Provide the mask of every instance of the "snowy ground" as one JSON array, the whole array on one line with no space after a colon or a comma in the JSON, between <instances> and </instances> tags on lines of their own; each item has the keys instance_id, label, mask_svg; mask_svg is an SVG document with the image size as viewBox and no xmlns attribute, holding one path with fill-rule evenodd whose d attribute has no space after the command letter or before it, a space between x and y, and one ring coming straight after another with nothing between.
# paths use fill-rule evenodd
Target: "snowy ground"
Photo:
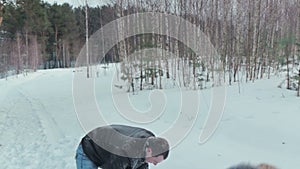
<instances>
[{"instance_id":1,"label":"snowy ground","mask_svg":"<svg viewBox=\"0 0 300 169\"><path fill-rule=\"evenodd\" d=\"M240 83L240 92L237 84L228 87L224 113L221 121L216 131L206 143L200 144L198 140L210 106L210 93L209 89L200 92L201 110L191 131L178 145L171 150L168 160L152 168L165 169L185 168L194 169L223 169L242 162L257 164L263 162L270 163L282 169L296 168L300 167L300 137L298 133L300 129L300 99L295 96L295 92L288 91L277 87L284 77L283 75L266 80L258 80L254 83ZM74 159L76 146L85 132L81 126L73 104L72 85L74 73L74 69L60 69L56 70L45 70L30 74L26 77L21 75L0 80L0 168L7 169L75 169L75 163ZM178 115L172 115L178 108L178 102L173 103L173 99L179 96L179 90L171 89L164 91L164 98L172 103L165 105L165 115L148 124L137 124L121 116L112 103L110 90L111 84L111 68L106 71L102 70L95 81L97 85L95 91L99 106L108 123L119 123L137 125L147 128L158 134L167 128L172 127L172 123ZM137 109L146 110L151 106L148 101L149 91L143 91L135 95L129 94L132 103ZM128 96L120 90L119 95Z\"/></svg>"}]
</instances>

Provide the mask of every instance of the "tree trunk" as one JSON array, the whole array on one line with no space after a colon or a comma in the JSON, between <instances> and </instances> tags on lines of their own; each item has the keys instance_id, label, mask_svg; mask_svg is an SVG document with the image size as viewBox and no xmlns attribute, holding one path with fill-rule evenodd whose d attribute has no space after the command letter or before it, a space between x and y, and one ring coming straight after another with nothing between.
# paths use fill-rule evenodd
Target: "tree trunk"
<instances>
[{"instance_id":1,"label":"tree trunk","mask_svg":"<svg viewBox=\"0 0 300 169\"><path fill-rule=\"evenodd\" d=\"M247 42L246 57L246 83L248 80L252 80L252 74L251 67L252 69L251 60L251 54L253 41L251 37L252 37L253 32L252 27L253 24L252 19L252 13L251 4L252 0L248 0L248 12L247 16L248 22Z\"/></svg>"},{"instance_id":2,"label":"tree trunk","mask_svg":"<svg viewBox=\"0 0 300 169\"><path fill-rule=\"evenodd\" d=\"M289 67L289 59L288 48L288 44L286 44L285 51L286 58L287 70L287 89L290 89L290 79L289 70L290 72Z\"/></svg>"},{"instance_id":3,"label":"tree trunk","mask_svg":"<svg viewBox=\"0 0 300 169\"><path fill-rule=\"evenodd\" d=\"M300 97L300 70L299 68L298 79L299 77L298 81L298 85L297 96Z\"/></svg>"},{"instance_id":4,"label":"tree trunk","mask_svg":"<svg viewBox=\"0 0 300 169\"><path fill-rule=\"evenodd\" d=\"M3 19L2 15L4 11L3 12L4 6L4 5L1 1L0 3L0 27L1 27Z\"/></svg>"},{"instance_id":5,"label":"tree trunk","mask_svg":"<svg viewBox=\"0 0 300 169\"><path fill-rule=\"evenodd\" d=\"M61 44L62 46L60 39L58 39L58 35L59 31L57 26L55 26L55 56L56 54L55 59L55 67L57 68L61 67L60 60L61 48Z\"/></svg>"},{"instance_id":6,"label":"tree trunk","mask_svg":"<svg viewBox=\"0 0 300 169\"><path fill-rule=\"evenodd\" d=\"M25 36L25 58L26 56L25 61L25 68L28 69L29 67L29 39L28 32L26 29ZM29 70L26 70L25 73L26 77L27 75L27 71Z\"/></svg>"},{"instance_id":7,"label":"tree trunk","mask_svg":"<svg viewBox=\"0 0 300 169\"><path fill-rule=\"evenodd\" d=\"M17 40L16 38L17 42L17 48L18 52L17 61L17 68L16 66L17 70L16 71L18 75L20 73L21 65L21 42L20 33L17 33Z\"/></svg>"},{"instance_id":8,"label":"tree trunk","mask_svg":"<svg viewBox=\"0 0 300 169\"><path fill-rule=\"evenodd\" d=\"M253 42L252 56L254 59L254 66L252 82L253 80L253 83L256 77L257 64L258 56L259 43L260 35L260 20L261 4L261 0L257 1L259 2L254 1L253 0L254 4L254 25ZM257 3L256 5L255 2ZM258 77L258 74L257 75Z\"/></svg>"},{"instance_id":9,"label":"tree trunk","mask_svg":"<svg viewBox=\"0 0 300 169\"><path fill-rule=\"evenodd\" d=\"M33 65L34 72L36 72L38 68L39 64L40 56L40 51L39 53L40 49L39 51L40 48L37 40L37 36L35 34L34 39L35 39L34 42L34 53L35 51L34 60L34 67Z\"/></svg>"}]
</instances>

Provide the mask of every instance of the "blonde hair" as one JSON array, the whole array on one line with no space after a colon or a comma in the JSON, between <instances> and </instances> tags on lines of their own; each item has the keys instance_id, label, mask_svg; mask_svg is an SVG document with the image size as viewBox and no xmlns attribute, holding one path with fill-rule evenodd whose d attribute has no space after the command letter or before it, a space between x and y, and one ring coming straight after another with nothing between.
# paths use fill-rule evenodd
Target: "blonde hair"
<instances>
[{"instance_id":1,"label":"blonde hair","mask_svg":"<svg viewBox=\"0 0 300 169\"><path fill-rule=\"evenodd\" d=\"M234 166L233 166L227 169L278 169L278 168L272 165L266 163L262 163L256 166L254 165L242 163L243 164L241 164Z\"/></svg>"},{"instance_id":2,"label":"blonde hair","mask_svg":"<svg viewBox=\"0 0 300 169\"><path fill-rule=\"evenodd\" d=\"M260 169L278 169L278 168L272 165L264 163L262 163L258 165L257 168Z\"/></svg>"}]
</instances>

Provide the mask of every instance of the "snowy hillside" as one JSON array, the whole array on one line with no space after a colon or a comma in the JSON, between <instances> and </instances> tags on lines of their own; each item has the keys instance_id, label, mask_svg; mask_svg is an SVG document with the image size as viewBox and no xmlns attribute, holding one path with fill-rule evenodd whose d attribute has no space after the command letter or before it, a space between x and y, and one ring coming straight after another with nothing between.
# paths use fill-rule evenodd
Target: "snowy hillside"
<instances>
[{"instance_id":1,"label":"snowy hillside","mask_svg":"<svg viewBox=\"0 0 300 169\"><path fill-rule=\"evenodd\" d=\"M223 169L241 162L256 164L263 162L270 163L282 169L295 169L300 167L300 137L299 133L300 127L300 98L296 97L295 91L288 91L277 87L284 77L283 75L266 80L258 80L254 83L241 83L240 87L236 84L227 87L224 114L216 130L207 142L200 144L199 137L211 106L211 89L201 90L199 100L200 112L195 116L186 117L189 122L195 121L190 132L185 135L182 141L172 148L169 159L157 166L151 166L151 168L162 169L181 169L185 168L192 169ZM35 73L30 73L27 77L21 76L0 80L0 169L75 169L75 150L81 138L86 132L81 125L82 121L75 110L72 90L73 86L74 69L58 69L54 70L41 70ZM132 93L128 94L121 89L114 87L112 80L114 67L101 71L98 78L94 79L95 87L95 97L98 107L101 111L106 123L119 123L139 126L147 128L158 135L168 129L174 127L174 121L178 120L180 109L180 98L182 94L192 94L192 92L177 88L173 88L155 92L148 90L140 91L134 95ZM119 98L130 98L131 107L143 111L148 111L151 107L149 100L158 101L152 105L159 105L161 101L165 100L167 104L163 106L163 114L149 123L138 123L125 117L121 113L123 108L116 106L112 96ZM184 124L178 127L183 128L191 124ZM86 109L91 108L86 103Z\"/></svg>"}]
</instances>

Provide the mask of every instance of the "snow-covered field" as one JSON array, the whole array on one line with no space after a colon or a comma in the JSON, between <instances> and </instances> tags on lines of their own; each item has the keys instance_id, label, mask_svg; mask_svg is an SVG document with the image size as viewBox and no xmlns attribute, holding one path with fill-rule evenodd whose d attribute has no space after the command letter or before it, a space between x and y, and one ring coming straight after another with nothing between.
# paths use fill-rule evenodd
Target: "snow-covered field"
<instances>
[{"instance_id":1,"label":"snow-covered field","mask_svg":"<svg viewBox=\"0 0 300 169\"><path fill-rule=\"evenodd\" d=\"M227 92L224 113L216 131L205 144L199 144L199 137L210 108L211 90L207 89L200 92L200 111L190 133L188 133L181 142L172 148L169 158L164 162L150 168L165 169L187 168L192 169L225 169L230 166L243 162L255 164L263 162L272 164L282 169L297 169L300 165L300 134L300 99L295 96L297 92L276 88L285 76L275 76L268 80L259 80L255 82L236 84L227 87ZM83 128L79 117L75 110L72 90L73 84L74 69L59 69L55 70L41 70L35 73L31 73L25 77L21 75L0 80L0 169L75 169L75 150L81 138L86 132ZM148 99L151 90L140 91L135 95L124 92L120 89L115 89L111 81L113 66L106 70L101 70L99 77L95 79L95 97L98 102L98 106L107 123L119 123L139 126L147 128L158 135L168 128L172 128L176 120L179 107L178 97L184 92L191 92L172 88L165 90L163 95L168 104L164 108L164 114L148 123L140 124L121 115L111 98L112 94L110 88L114 88L117 97L125 96L130 98L132 106L140 110L148 110L151 106ZM188 117L191 122L197 117Z\"/></svg>"}]
</instances>

